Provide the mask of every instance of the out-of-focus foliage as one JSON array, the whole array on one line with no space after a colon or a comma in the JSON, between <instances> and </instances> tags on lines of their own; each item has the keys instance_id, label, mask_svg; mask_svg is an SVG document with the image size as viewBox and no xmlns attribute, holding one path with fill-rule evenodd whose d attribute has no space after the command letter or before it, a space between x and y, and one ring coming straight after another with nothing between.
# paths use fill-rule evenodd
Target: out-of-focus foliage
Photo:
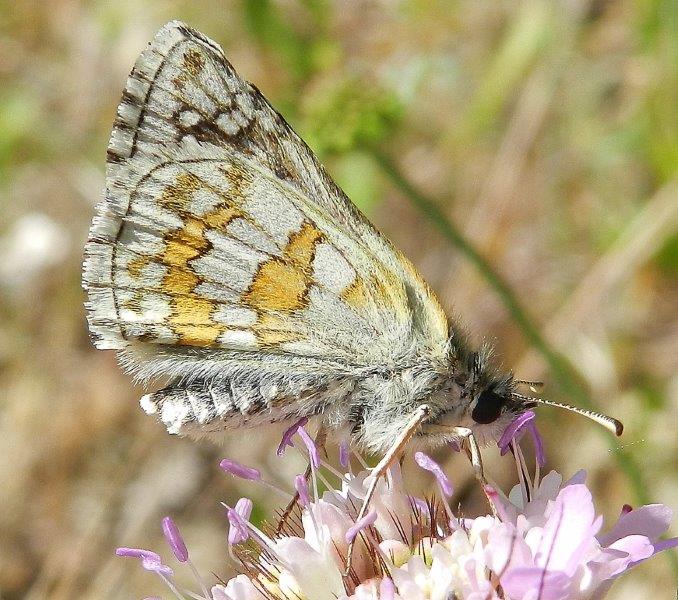
<instances>
[{"instance_id":1,"label":"out-of-focus foliage","mask_svg":"<svg viewBox=\"0 0 678 600\"><path fill-rule=\"evenodd\" d=\"M639 466L646 497L677 507L678 305L678 7L673 0L464 1L334 2L327 0L44 2L0 2L0 479L0 592L3 598L132 598L150 593L156 581L112 554L117 545L161 547L160 516L172 513L202 570L227 577L233 566L221 563L227 529L218 503L260 491L228 479L217 468L218 458L226 455L256 466L280 483L291 478L272 454L280 431L226 438L223 448L172 438L137 408L138 390L119 371L111 353L94 352L87 339L79 280L81 250L103 182L105 148L125 76L152 34L167 20L181 18L219 42L238 71L257 85L324 159L330 172L377 225L416 263L452 314L463 319L476 336L495 339L500 361L524 378L546 380L545 396L567 401L541 356L534 351L489 284L394 187L371 151L377 146L421 192L432 198L510 285L553 349L567 357L597 407L623 419L628 429L619 442ZM638 496L596 426L573 416L542 410L540 416L550 463L566 474L585 466L598 504L613 521L622 504ZM621 581L612 598L674 598L675 574L662 558ZM466 514L486 512L468 464L458 456L449 467ZM506 488L505 467L494 448L485 450L488 472ZM254 505L266 507L266 493Z\"/></svg>"}]
</instances>

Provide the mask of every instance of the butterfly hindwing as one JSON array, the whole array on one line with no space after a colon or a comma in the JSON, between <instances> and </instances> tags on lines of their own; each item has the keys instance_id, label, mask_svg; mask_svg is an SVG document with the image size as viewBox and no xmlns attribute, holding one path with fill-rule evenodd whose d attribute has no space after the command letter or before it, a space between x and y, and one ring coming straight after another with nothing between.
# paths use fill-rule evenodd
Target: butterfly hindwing
<instances>
[{"instance_id":1,"label":"butterfly hindwing","mask_svg":"<svg viewBox=\"0 0 678 600\"><path fill-rule=\"evenodd\" d=\"M124 350L128 366L139 371L135 359L157 366L141 373L165 373L179 381L187 378L205 380L192 374L197 364L219 363L223 372L234 369L265 380L271 362L256 362L257 367L237 367L261 355L274 356L281 371L307 368L310 359L316 372L389 365L407 355L443 349L448 334L446 318L434 296L412 266L370 225L325 172L311 151L259 92L237 75L217 44L179 22L164 26L138 60L128 79L109 144L106 195L98 207L86 248L83 283L88 295L87 310L90 329L97 347Z\"/></svg>"}]
</instances>

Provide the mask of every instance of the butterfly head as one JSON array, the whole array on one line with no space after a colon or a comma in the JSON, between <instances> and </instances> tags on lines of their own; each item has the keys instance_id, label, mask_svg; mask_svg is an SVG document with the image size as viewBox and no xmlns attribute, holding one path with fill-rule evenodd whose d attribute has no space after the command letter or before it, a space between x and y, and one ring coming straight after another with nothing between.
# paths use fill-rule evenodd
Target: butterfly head
<instances>
[{"instance_id":1,"label":"butterfly head","mask_svg":"<svg viewBox=\"0 0 678 600\"><path fill-rule=\"evenodd\" d=\"M498 372L489 364L483 364L481 357L474 353L474 365L468 373L468 377L461 389L460 407L463 411L458 417L464 427L471 429L480 441L487 442L498 439L506 428L518 415L535 406L534 402L526 397L515 396L517 385L511 374Z\"/></svg>"},{"instance_id":2,"label":"butterfly head","mask_svg":"<svg viewBox=\"0 0 678 600\"><path fill-rule=\"evenodd\" d=\"M600 413L524 394L519 391L525 387L534 392L542 383L515 379L511 373L504 373L497 369L490 359L490 348L484 348L477 352L470 352L460 360L457 353L457 360L451 361L451 373L448 384L439 396L440 402L436 403L440 410L423 428L424 432L434 442L447 442L458 427L470 429L482 445L499 439L506 428L517 416L538 405L549 405L575 412L595 421L604 426L617 435L621 435L623 428L621 422Z\"/></svg>"},{"instance_id":3,"label":"butterfly head","mask_svg":"<svg viewBox=\"0 0 678 600\"><path fill-rule=\"evenodd\" d=\"M434 408L434 413L422 430L433 443L444 443L455 437L454 429L459 427L471 430L478 441L482 444L499 439L505 428L520 414L535 405L531 401L515 396L517 385L510 373L501 372L491 361L489 348L483 348L477 352L469 352L462 356L457 352L451 358L447 371L443 376L445 382L435 397L429 399Z\"/></svg>"}]
</instances>

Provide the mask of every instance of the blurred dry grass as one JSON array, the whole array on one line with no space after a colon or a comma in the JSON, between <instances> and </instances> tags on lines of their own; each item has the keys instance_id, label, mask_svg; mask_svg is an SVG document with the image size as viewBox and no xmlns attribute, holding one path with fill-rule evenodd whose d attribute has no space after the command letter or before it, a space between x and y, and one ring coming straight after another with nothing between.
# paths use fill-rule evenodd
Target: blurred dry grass
<instances>
[{"instance_id":1,"label":"blurred dry grass","mask_svg":"<svg viewBox=\"0 0 678 600\"><path fill-rule=\"evenodd\" d=\"M567 474L585 466L604 515L615 518L621 504L640 495L678 507L678 312L678 182L678 6L673 0L386 2L268 1L237 2L27 1L0 4L0 479L0 593L2 598L133 598L161 590L151 576L112 554L118 544L163 548L158 519L169 512L175 516L202 571L226 576L225 525L217 504L257 490L239 488L216 471L216 459L225 454L260 466L283 482L301 463L281 465L271 457L275 434L227 439L222 450L169 437L137 408L138 391L118 372L113 355L94 351L87 340L79 281L81 250L95 203L102 190L105 148L124 77L153 32L169 18L182 18L221 43L238 70L266 93L320 154L352 198L413 259L443 299L475 332L495 339L501 360L522 376L555 382L543 355L535 352L490 285L394 187L368 148L378 145L417 189L430 196L509 283L554 350L568 358L596 406L625 420L627 431L620 443L639 467L643 487L629 483L605 438L589 423L566 414L540 413L551 465ZM659 558L619 583L611 598L674 598L676 583L668 560ZM463 491L466 513L482 510L465 462L455 458L449 469ZM488 449L489 468L499 479L508 468ZM546 393L555 400L569 400L562 385L550 384Z\"/></svg>"}]
</instances>

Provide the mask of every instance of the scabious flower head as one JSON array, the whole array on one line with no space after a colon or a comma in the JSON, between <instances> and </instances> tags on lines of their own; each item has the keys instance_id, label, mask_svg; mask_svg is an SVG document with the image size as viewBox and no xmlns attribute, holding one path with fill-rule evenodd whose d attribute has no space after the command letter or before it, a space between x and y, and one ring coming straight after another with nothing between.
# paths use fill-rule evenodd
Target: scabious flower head
<instances>
[{"instance_id":1,"label":"scabious flower head","mask_svg":"<svg viewBox=\"0 0 678 600\"><path fill-rule=\"evenodd\" d=\"M416 464L434 474L441 494L425 499L408 495L398 463L392 467L385 478L377 482L376 492L364 517L357 516L373 476L368 470L353 474L345 448L339 461L349 469L342 474L323 463L310 437L299 423L286 432L282 447L292 445L293 435L299 435L309 455L313 469L310 488L303 475L295 478L294 486L300 498L277 526L260 528L249 521L252 502L243 498L227 513L230 524L229 552L242 574L208 589L201 583L203 594L192 597L218 600L443 600L450 598L473 600L554 600L602 598L617 577L661 550L678 545L678 539L658 540L670 525L671 509L659 504L634 509L624 504L619 519L606 533L602 533L602 518L596 515L591 493L586 484L583 470L565 482L554 470L541 479L538 472L544 462L543 445L534 425L534 416L526 415L510 425L499 444L503 452L511 451L518 465L519 483L506 496L492 483L483 489L492 506L487 515L470 518L454 514L448 502L454 490L441 466L424 453L416 453ZM156 571L172 586L171 572L153 552L125 548L124 555L140 557L146 568ZM526 431L531 433L536 451L535 477L531 479L517 439ZM320 495L316 480L334 475L339 483ZM349 575L344 576L349 543L356 543ZM170 545L175 551L176 536L169 536Z\"/></svg>"}]
</instances>

